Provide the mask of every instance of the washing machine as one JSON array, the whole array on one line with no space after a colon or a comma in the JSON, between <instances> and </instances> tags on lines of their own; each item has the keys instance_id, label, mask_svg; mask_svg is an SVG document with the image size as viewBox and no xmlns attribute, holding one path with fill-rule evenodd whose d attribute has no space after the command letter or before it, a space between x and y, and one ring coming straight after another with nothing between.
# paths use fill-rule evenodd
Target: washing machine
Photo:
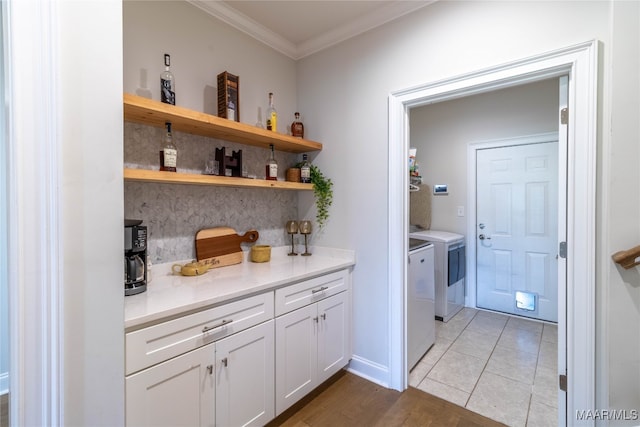
<instances>
[{"instance_id":1,"label":"washing machine","mask_svg":"<svg viewBox=\"0 0 640 427\"><path fill-rule=\"evenodd\" d=\"M464 235L445 231L433 230L422 230L409 233L409 239L419 239L433 243L435 252L435 319L447 322L464 307L465 295L465 284L466 260Z\"/></svg>"}]
</instances>

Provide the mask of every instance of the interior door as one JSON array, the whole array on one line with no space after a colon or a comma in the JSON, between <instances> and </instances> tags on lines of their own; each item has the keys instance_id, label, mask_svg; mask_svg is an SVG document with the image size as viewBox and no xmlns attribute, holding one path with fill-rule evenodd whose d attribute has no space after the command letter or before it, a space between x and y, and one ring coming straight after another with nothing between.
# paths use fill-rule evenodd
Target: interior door
<instances>
[{"instance_id":1,"label":"interior door","mask_svg":"<svg viewBox=\"0 0 640 427\"><path fill-rule=\"evenodd\" d=\"M478 150L476 158L476 191L477 227L476 234L477 306L483 308L549 321L557 322L558 310L557 274L558 270L557 250L558 232L558 141L503 146Z\"/></svg>"}]
</instances>

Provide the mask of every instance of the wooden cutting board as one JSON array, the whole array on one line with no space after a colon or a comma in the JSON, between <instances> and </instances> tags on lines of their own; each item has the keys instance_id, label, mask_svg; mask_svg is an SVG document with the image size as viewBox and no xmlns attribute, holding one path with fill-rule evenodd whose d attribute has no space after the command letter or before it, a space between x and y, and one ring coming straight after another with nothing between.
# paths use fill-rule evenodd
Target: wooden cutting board
<instances>
[{"instance_id":1,"label":"wooden cutting board","mask_svg":"<svg viewBox=\"0 0 640 427\"><path fill-rule=\"evenodd\" d=\"M206 263L210 268L214 268L241 263L243 260L243 253L240 244L243 242L256 242L260 234L255 230L249 230L243 236L238 235L234 229L229 227L214 227L216 228L203 229L197 232L195 237L196 253L197 260Z\"/></svg>"}]
</instances>

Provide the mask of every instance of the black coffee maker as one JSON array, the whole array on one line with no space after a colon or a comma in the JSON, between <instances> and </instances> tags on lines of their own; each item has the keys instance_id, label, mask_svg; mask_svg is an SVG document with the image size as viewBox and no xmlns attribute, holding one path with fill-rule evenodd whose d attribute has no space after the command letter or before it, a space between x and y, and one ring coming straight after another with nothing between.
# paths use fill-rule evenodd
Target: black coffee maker
<instances>
[{"instance_id":1,"label":"black coffee maker","mask_svg":"<svg viewBox=\"0 0 640 427\"><path fill-rule=\"evenodd\" d=\"M147 283L147 273L146 269L147 259L147 227L140 225L143 220L131 220L125 219L124 237L125 241L124 248L124 288L125 296L135 295L146 291Z\"/></svg>"}]
</instances>

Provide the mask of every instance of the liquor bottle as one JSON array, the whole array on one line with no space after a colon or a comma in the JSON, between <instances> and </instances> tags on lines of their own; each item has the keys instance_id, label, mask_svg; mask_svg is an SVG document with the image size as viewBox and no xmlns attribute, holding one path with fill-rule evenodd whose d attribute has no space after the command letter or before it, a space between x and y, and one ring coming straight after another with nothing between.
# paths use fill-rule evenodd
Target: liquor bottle
<instances>
[{"instance_id":1,"label":"liquor bottle","mask_svg":"<svg viewBox=\"0 0 640 427\"><path fill-rule=\"evenodd\" d=\"M175 105L175 96L174 77L170 70L170 54L164 54L165 71L161 73L161 101L168 104Z\"/></svg>"},{"instance_id":2,"label":"liquor bottle","mask_svg":"<svg viewBox=\"0 0 640 427\"><path fill-rule=\"evenodd\" d=\"M160 150L160 170L163 171L176 172L177 160L177 149L173 142L171 130L171 122L165 122L166 129L166 133L164 142L164 146L162 150Z\"/></svg>"},{"instance_id":3,"label":"liquor bottle","mask_svg":"<svg viewBox=\"0 0 640 427\"><path fill-rule=\"evenodd\" d=\"M269 93L269 106L266 113L267 119L267 130L270 130L276 133L277 129L277 112L274 106L273 97L273 93Z\"/></svg>"},{"instance_id":4,"label":"liquor bottle","mask_svg":"<svg viewBox=\"0 0 640 427\"><path fill-rule=\"evenodd\" d=\"M270 144L271 153L266 165L266 174L265 180L277 180L278 172L278 166L277 162L275 158L274 148L273 144Z\"/></svg>"},{"instance_id":5,"label":"liquor bottle","mask_svg":"<svg viewBox=\"0 0 640 427\"><path fill-rule=\"evenodd\" d=\"M301 167L300 166L301 172L301 182L304 183L311 183L311 174L310 170L311 165L309 161L308 162L308 158L307 154L303 154L303 161Z\"/></svg>"},{"instance_id":6,"label":"liquor bottle","mask_svg":"<svg viewBox=\"0 0 640 427\"><path fill-rule=\"evenodd\" d=\"M292 136L300 138L304 138L304 126L300 119L300 115L299 112L295 112L295 119L291 125L291 130Z\"/></svg>"}]
</instances>

